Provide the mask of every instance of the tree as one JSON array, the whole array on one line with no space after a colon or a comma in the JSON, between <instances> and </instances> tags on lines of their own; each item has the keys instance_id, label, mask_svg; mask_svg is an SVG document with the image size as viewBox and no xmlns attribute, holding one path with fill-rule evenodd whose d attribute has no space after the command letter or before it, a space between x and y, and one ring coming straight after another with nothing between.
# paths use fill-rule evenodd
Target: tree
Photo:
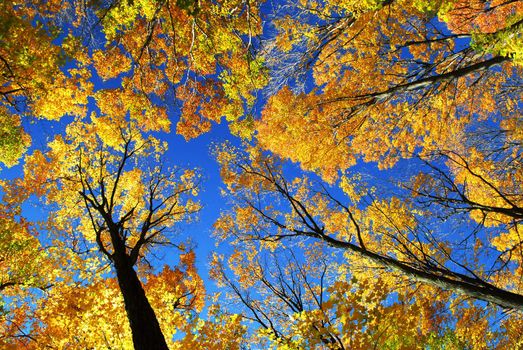
<instances>
[{"instance_id":1,"label":"tree","mask_svg":"<svg viewBox=\"0 0 523 350\"><path fill-rule=\"evenodd\" d=\"M177 221L186 219L200 208L195 202L182 200L188 194L197 194L195 172L187 171L182 174L158 165L143 170L137 161L161 156L163 144L154 138L142 139L141 132L169 130L173 113L180 118L177 131L188 139L210 129L211 121L218 122L226 115L229 121L235 121L255 102L253 92L264 84L260 61L253 56L253 40L261 31L257 2L219 2L203 6L193 1L98 1L82 3L73 1L30 2L23 6L10 1L2 3L0 39L2 43L0 51L2 80L0 161L9 166L14 165L27 149L31 139L22 126L29 118L60 119L72 115L76 121L67 126L66 137L56 136L46 152L36 151L24 158L25 177L6 186L8 205L19 205L32 195L39 196L56 210L47 228L61 250L81 255L85 264L99 265L98 256L91 254L95 248L113 264L125 303L135 342L144 341L136 348L167 347L162 332L133 267L146 271L149 250L152 246L170 244L166 234ZM81 272L80 265L60 286L56 285L50 293L61 297L67 290L92 292L90 285L109 288L107 283ZM200 300L203 295L201 283L191 267L176 281L191 280L194 285L182 299ZM241 133L242 122L232 128ZM152 275L142 272L149 279Z\"/></svg>"},{"instance_id":2,"label":"tree","mask_svg":"<svg viewBox=\"0 0 523 350\"><path fill-rule=\"evenodd\" d=\"M226 259L215 256L214 275L230 292L231 310L242 310L242 317L257 325L248 342L255 347L282 349L366 349L370 348L391 349L435 348L466 349L473 343L470 339L461 339L449 325L456 322L456 317L444 306L448 299L448 293L442 293L429 286L419 286L414 291L411 285L385 278L382 274L352 273L336 257L335 251L315 244L299 251L300 255L287 248L277 248L264 254L254 242L244 242L250 249L244 249L238 245L236 252ZM389 295L394 293L396 297L390 301Z\"/></svg>"},{"instance_id":3,"label":"tree","mask_svg":"<svg viewBox=\"0 0 523 350\"><path fill-rule=\"evenodd\" d=\"M518 56L521 50L511 39L521 36L521 3L512 1L452 1L422 2L410 1L328 2L303 1L293 9L292 15L278 20L279 34L265 56L269 63L276 71L273 87L278 90L270 99L256 128L259 144L281 156L301 163L304 169L321 172L327 180L334 180L337 171L353 166L360 159L376 162L383 168L389 168L400 159L431 152L435 149L452 149L459 146L460 135L484 120L506 123L510 120L517 120L520 112L515 103L519 97L520 66ZM300 76L313 75L306 82L307 92L293 93L291 89L299 90ZM465 26L459 24L471 16L476 19Z\"/></svg>"},{"instance_id":4,"label":"tree","mask_svg":"<svg viewBox=\"0 0 523 350\"><path fill-rule=\"evenodd\" d=\"M161 328L171 321L160 325L134 268L138 266L148 283L154 277L146 268L152 246L171 244L167 234L176 222L187 219L200 208L195 202L183 199L197 193L197 175L192 171L179 172L158 163L145 169L139 162L160 156L165 145L153 138L143 139L142 133L169 130L173 113L179 119L177 131L188 139L209 130L212 122L219 122L224 115L230 121L237 121L254 102L254 91L264 84L260 61L253 56L255 38L261 31L257 2L219 2L203 6L193 1L96 1L90 2L34 1L21 6L17 2L9 1L2 4L0 39L1 79L0 161L9 166L16 164L29 147L30 137L21 126L33 117L54 120L70 115L76 120L66 127L65 136L56 135L46 151L36 151L24 158L25 176L6 185L5 202L11 206L21 205L34 194L55 210L45 231L49 234L42 240L54 240L63 267L73 259L76 263L48 293L59 300L69 299L76 293L92 293L97 287L111 289L113 285L101 277L100 257L105 257L115 270L137 348L167 347ZM197 310L203 297L201 281L191 268L174 272L167 269L161 276L167 283L170 273L179 276L171 283L177 283L178 307L190 300L195 300L195 306L187 305L189 310ZM65 332L51 318L32 315L38 319L32 326L38 330L43 323L51 343L70 342L79 346L91 346L93 339L71 340L74 327ZM96 297L89 295L92 310L108 305L95 303ZM89 277L78 260L90 266L94 276ZM233 129L240 133L243 127L239 122ZM65 308L74 320L75 309ZM180 244L184 256L191 254ZM55 339L61 331L67 338ZM82 257L71 258L68 252Z\"/></svg>"},{"instance_id":5,"label":"tree","mask_svg":"<svg viewBox=\"0 0 523 350\"><path fill-rule=\"evenodd\" d=\"M254 147L245 153L226 146L216 153L222 168L223 179L227 184L234 206L215 224L219 235L239 246L259 240L261 249L273 249L298 241L300 245L312 239L344 252L340 264L358 279L369 281L367 286L405 284L405 279L416 282L403 291L428 305L433 301L440 301L442 307L450 302L452 313L467 320L457 324L456 332L459 339L465 339L466 332L473 333L473 347L514 346L519 340L510 329L521 322L517 313L523 306L519 273L520 264L517 240L507 241L511 231L515 235L521 225L502 209L497 210L492 206L479 207L465 197L462 201L469 204L463 216L453 212L443 217L447 222L440 222L437 215L443 214L435 208L426 207L423 199L420 207L417 202L404 196L382 196L386 188L369 188L358 175L352 177L344 176L335 189L320 181L303 176L288 178L279 160ZM488 318L496 314L496 307L482 309L473 300L480 300L516 312L504 322L505 331L488 337ZM482 211L488 216L479 222L484 226L491 216L498 219L496 226L481 230L474 221L474 217L467 219L467 215L475 210ZM418 293L421 284L431 286L437 290L451 292L441 299L433 297L439 292ZM456 204L445 188L464 189L461 183L455 187L433 187L445 193L445 203ZM451 177L440 169L435 173L448 182ZM254 278L256 269L252 267L243 268ZM485 319L485 323L475 325L468 321ZM484 186L487 179L480 178L479 183ZM241 286L249 285L240 277ZM232 288L240 295L241 287ZM454 235L448 235L449 228L455 231ZM233 265L242 263L239 258ZM378 277L376 271L384 271ZM273 292L277 297L282 292ZM435 197L423 196L431 200ZM460 304L468 305L461 309Z\"/></svg>"},{"instance_id":6,"label":"tree","mask_svg":"<svg viewBox=\"0 0 523 350\"><path fill-rule=\"evenodd\" d=\"M14 182L7 195L6 201L19 203L32 194L42 196L49 205L56 206L52 219L53 228L62 235L59 239L62 246L78 247L79 242L84 242L88 251L94 249L109 261L115 271L132 332L135 349L168 348L154 310L147 298L134 266L148 264L147 252L157 245L172 245L168 235L178 221L186 220L201 207L189 197L197 194L198 178L194 171L186 170L182 172L166 167L159 160L163 151L163 144L151 137L145 139L134 121L128 121L123 117L119 119L93 117L88 123L78 120L68 125L65 137L58 136L49 144L50 150L45 154L39 152L27 157L24 165L26 176ZM200 294L201 282L193 270L194 266L189 266L184 274L174 281L179 284L180 303ZM193 281L193 287L181 287L182 278ZM147 277L149 285L152 277Z\"/></svg>"}]
</instances>

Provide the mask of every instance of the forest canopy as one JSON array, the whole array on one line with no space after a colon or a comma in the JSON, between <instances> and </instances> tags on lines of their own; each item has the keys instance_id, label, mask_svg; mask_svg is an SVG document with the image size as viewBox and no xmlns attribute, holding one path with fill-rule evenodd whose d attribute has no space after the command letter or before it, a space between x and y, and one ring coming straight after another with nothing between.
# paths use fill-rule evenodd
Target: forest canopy
<instances>
[{"instance_id":1,"label":"forest canopy","mask_svg":"<svg viewBox=\"0 0 523 350\"><path fill-rule=\"evenodd\" d=\"M523 344L523 3L517 0L302 0L298 1L200 0L4 0L0 5L0 348L13 349L519 349Z\"/></svg>"}]
</instances>

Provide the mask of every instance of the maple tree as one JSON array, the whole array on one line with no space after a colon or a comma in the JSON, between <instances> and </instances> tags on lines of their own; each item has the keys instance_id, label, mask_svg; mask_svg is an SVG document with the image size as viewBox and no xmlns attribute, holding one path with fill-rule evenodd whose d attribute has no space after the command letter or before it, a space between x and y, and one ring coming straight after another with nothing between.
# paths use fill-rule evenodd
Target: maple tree
<instances>
[{"instance_id":1,"label":"maple tree","mask_svg":"<svg viewBox=\"0 0 523 350\"><path fill-rule=\"evenodd\" d=\"M520 35L520 3L509 1L489 4L474 1L425 3L393 1L316 3L304 1L295 12L276 23L280 32L267 55L270 64L272 58L277 73L273 81L274 89L290 81L293 85L312 70L313 89L307 93L295 93L286 85L271 97L256 127L259 144L280 156L300 163L302 169L316 171L326 182L340 186L334 192L344 192L346 197L333 195L327 183L318 185L304 177L288 178L280 168L279 161L252 149L246 157L230 149L219 154L223 178L236 201L236 206L217 223L218 232L239 245L257 239L262 247L272 249L295 237L311 237L345 251L346 268L359 277L353 270L364 262L364 273L373 275L372 269L385 268L393 281L396 274L461 295L490 302L509 309L521 309L521 294L518 280L521 210L521 144L518 125L517 89L510 88L519 76L519 48L509 39ZM488 317L471 304L462 310L452 309L454 316L466 321L459 321L452 332L461 340L473 339L469 344L475 348L514 346L520 340L510 329L521 323L518 316L507 318L503 340L495 341L488 335L489 324L473 325L469 321ZM371 187L350 169L361 161L376 162L381 169L393 168L400 159L410 159L421 171L401 179L401 195L385 196L382 192L391 186ZM458 239L444 238L452 223L461 230ZM437 299L419 293L414 300L429 304ZM452 32L431 23L435 15L443 20ZM249 301L247 307L253 313L260 312ZM373 277L369 285L384 284ZM282 290L272 290L273 296L282 296ZM276 338L282 331L268 329ZM336 340L336 349L348 344ZM232 287L239 295L241 287Z\"/></svg>"},{"instance_id":2,"label":"maple tree","mask_svg":"<svg viewBox=\"0 0 523 350\"><path fill-rule=\"evenodd\" d=\"M519 241L515 239L520 223L512 220L519 210L517 206L511 210L481 202L496 199L490 192L490 197L474 197L475 202L468 199L469 192L461 183L453 182L444 187L437 184L429 188L431 181L449 181L453 176L432 165L435 172L422 173L427 181L419 185L428 192L415 191L415 196L422 196L421 203L398 196L376 196L386 188L370 188L359 175L351 177L347 174L336 184L340 187L334 189L318 179L314 180L305 176L289 177L282 168L281 161L252 146L247 152L225 146L216 153L222 167L222 176L234 201L233 206L215 225L218 236L237 247L238 253L226 261L238 278L237 286L221 267L218 279L223 281L236 293L258 321L272 336L287 342L290 336L271 326L281 324L281 308L270 309L271 302L264 303L265 293L253 302L244 291L261 285L275 299L289 306L291 316L298 317L304 310L295 307L300 302L284 300L302 295L297 290L311 288L312 296L319 291L310 287L315 275L314 268L303 268L311 274L297 273L287 267L278 269L276 274L286 274L283 278L265 271L255 252L266 250L272 251L288 246L307 247L308 253L329 258L329 254L317 253L308 241L312 239L342 251L344 256L334 260L339 267L331 283L324 282L332 297L312 310L317 313L332 312L333 307L358 308L354 301L335 299L338 292L368 293L383 287L384 295L373 301L385 309L399 307L385 298L392 293L402 294L403 307L427 307L442 319L426 314L426 321L417 312L407 311L405 323L419 326L420 334L428 336L432 330L422 324L433 324L436 337L445 337L445 320L454 319L456 326L452 331L456 339L475 348L514 347L521 340L511 330L522 325L518 312L504 320L502 332L491 334L488 319L498 312L495 307L485 309L475 305L474 300L482 300L507 310L521 310L523 300L519 275ZM332 339L338 349L363 341L357 334L342 341L335 338L345 333L322 334ZM473 183L476 173L472 169L466 184L484 186L493 191L492 184L482 177ZM343 273L358 282L353 286L336 284L343 279ZM328 316L311 316L314 324L324 326ZM314 337L302 335L298 341L321 341L321 332ZM489 226L486 234L474 227L476 219L482 225ZM442 202L447 205L444 212L430 206ZM420 346L431 338L410 339ZM404 346L410 341L406 331L397 329L397 334L405 333ZM373 306L369 306L361 317L370 317ZM259 242L257 246L249 248L243 253L244 246L250 247L251 242ZM369 326L363 334L369 335L374 328ZM376 323L376 333L385 324ZM457 191L458 196L453 198L450 191ZM417 174L413 186L419 186ZM450 229L455 235L447 236Z\"/></svg>"},{"instance_id":3,"label":"maple tree","mask_svg":"<svg viewBox=\"0 0 523 350\"><path fill-rule=\"evenodd\" d=\"M133 121L127 123L126 118L115 119L107 117L93 118L87 123L79 120L68 125L65 137L58 136L49 144L50 150L45 154L38 152L26 158L24 167L26 175L23 179L15 180L7 190L5 201L19 203L32 194L44 196L49 205L57 205L52 218L53 229L63 233L60 244L79 244L73 240L85 241L88 246L93 245L111 264L115 271L132 332L135 349L168 348L157 318L134 268L136 264L147 262L145 253L157 245L171 244L168 233L178 221L185 220L199 209L200 205L186 197L196 195L198 183L197 176L193 171L187 170L181 173L175 169L163 169L162 163L147 165L147 160L161 157L162 147L160 142L151 137L144 139ZM174 283L181 303L200 293L201 283L192 263L188 263L187 273L164 271L162 281L155 290L164 294L160 299L169 295L161 283ZM148 285L153 283L153 277L147 277ZM182 281L185 277L187 286L183 287ZM67 287L61 287L60 294ZM192 288L188 280L193 280ZM170 272L176 275L169 277Z\"/></svg>"},{"instance_id":4,"label":"maple tree","mask_svg":"<svg viewBox=\"0 0 523 350\"><path fill-rule=\"evenodd\" d=\"M245 238L278 241L286 237L300 236L313 237L384 267L425 283L509 308L521 309L521 295L519 282L521 211L521 183L520 88L520 47L513 41L521 36L521 3L512 1L464 1L410 2L395 1L318 3L303 1L276 24L280 31L266 56L278 73L273 80L273 87L305 81L306 92L296 92L286 85L271 97L256 127L259 144L282 157L300 163L302 169L314 171L330 184L336 184L349 198L341 200L327 189L329 185L312 186L304 179L288 179L268 161L255 156L234 170L223 161L226 182L231 180L231 191L241 193L240 209L234 214L236 222L246 214L248 223L261 222L273 228L261 230L244 225ZM391 185L371 187L360 177L351 175L362 162L376 162L380 169L398 169L406 174L393 173L400 185L396 196L386 196ZM287 203L288 208L281 212L259 200L270 193ZM407 159L420 172L396 164ZM468 318L478 311L471 307Z\"/></svg>"}]
</instances>

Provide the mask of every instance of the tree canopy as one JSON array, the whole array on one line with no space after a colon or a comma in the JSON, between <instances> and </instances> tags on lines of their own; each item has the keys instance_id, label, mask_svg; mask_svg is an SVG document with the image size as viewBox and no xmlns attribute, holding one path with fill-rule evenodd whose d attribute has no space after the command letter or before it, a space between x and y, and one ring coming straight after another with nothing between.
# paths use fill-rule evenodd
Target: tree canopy
<instances>
[{"instance_id":1,"label":"tree canopy","mask_svg":"<svg viewBox=\"0 0 523 350\"><path fill-rule=\"evenodd\" d=\"M0 3L0 162L2 166L0 217L0 345L7 349L249 349L517 349L523 345L523 121L522 116L523 2L511 0L386 0L214 1L181 0L7 1ZM214 160L199 160L193 147L202 142ZM194 158L190 164L178 161L174 152ZM199 255L202 245L213 251L211 256Z\"/></svg>"}]
</instances>

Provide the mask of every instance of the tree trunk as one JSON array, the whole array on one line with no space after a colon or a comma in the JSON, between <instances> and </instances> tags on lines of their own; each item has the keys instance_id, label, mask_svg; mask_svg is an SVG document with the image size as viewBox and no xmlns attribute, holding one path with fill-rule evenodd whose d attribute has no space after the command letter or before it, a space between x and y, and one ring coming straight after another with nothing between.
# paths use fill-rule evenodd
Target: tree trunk
<instances>
[{"instance_id":1,"label":"tree trunk","mask_svg":"<svg viewBox=\"0 0 523 350\"><path fill-rule=\"evenodd\" d=\"M143 288L133 267L125 259L115 259L114 263L116 269L119 286L124 299L125 306L132 333L133 342L135 350L168 350L166 342L155 314L146 296Z\"/></svg>"},{"instance_id":2,"label":"tree trunk","mask_svg":"<svg viewBox=\"0 0 523 350\"><path fill-rule=\"evenodd\" d=\"M467 276L456 272L449 271L436 271L432 272L423 270L406 264L388 256L384 256L348 242L341 241L321 233L309 234L310 236L321 239L331 246L344 249L350 250L363 256L385 267L401 272L418 281L428 284L463 295L469 296L475 299L483 300L500 306L504 308L523 311L523 295L511 292L497 287L485 281Z\"/></svg>"}]
</instances>

